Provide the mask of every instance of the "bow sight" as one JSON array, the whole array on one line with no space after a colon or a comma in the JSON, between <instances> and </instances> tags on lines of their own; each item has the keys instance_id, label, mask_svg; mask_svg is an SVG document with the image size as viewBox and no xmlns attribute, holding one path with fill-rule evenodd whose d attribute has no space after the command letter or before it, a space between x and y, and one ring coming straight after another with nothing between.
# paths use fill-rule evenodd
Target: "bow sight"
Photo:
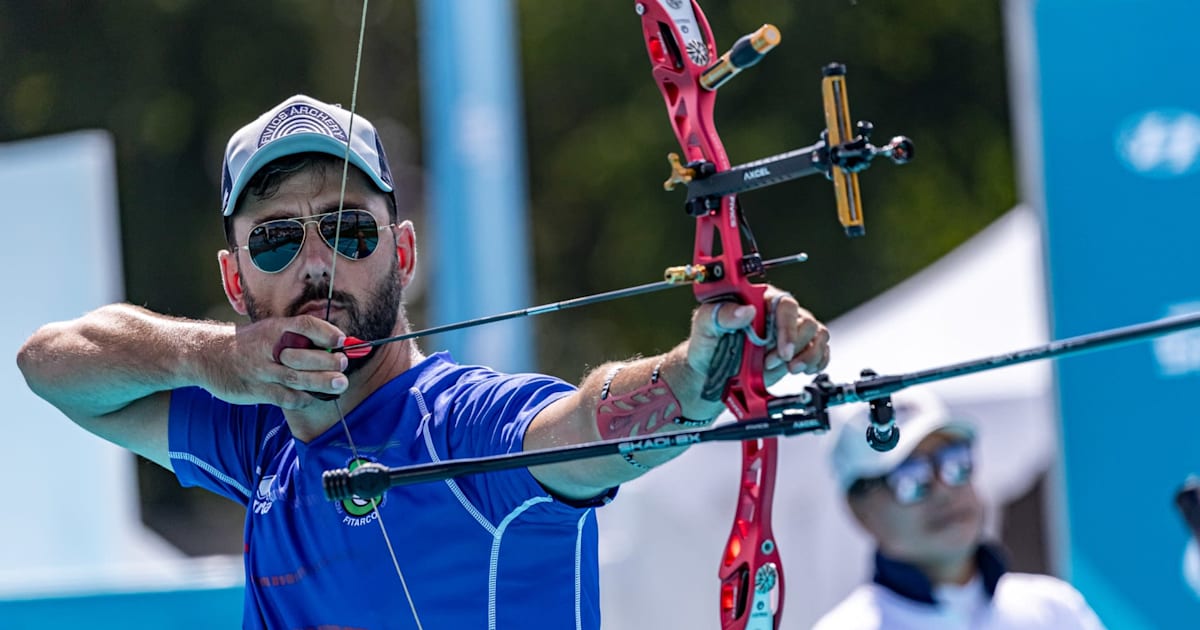
<instances>
[{"instance_id":1,"label":"bow sight","mask_svg":"<svg viewBox=\"0 0 1200 630\"><path fill-rule=\"evenodd\" d=\"M688 187L687 213L695 217L702 216L718 208L722 196L752 190L819 173L834 182L839 218L848 236L862 236L865 232L857 174L869 167L873 159L880 156L887 157L897 164L905 164L913 158L913 142L905 136L894 136L886 146L876 147L869 142L875 125L868 121L858 121L851 136L844 64L831 63L823 68L824 79L822 83L827 127L816 144L731 167L718 173L714 164L703 159L681 164L679 154L672 152L667 156L672 171L663 188L671 192L679 183ZM743 42L751 41L759 31L776 28L767 24L756 33L743 37L713 68L721 67ZM753 65L771 48L767 48L745 66Z\"/></svg>"}]
</instances>

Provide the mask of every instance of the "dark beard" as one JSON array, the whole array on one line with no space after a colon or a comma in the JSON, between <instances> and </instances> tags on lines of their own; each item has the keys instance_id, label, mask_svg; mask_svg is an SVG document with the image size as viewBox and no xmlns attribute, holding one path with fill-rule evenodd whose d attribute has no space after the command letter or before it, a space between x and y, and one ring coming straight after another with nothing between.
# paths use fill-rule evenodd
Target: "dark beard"
<instances>
[{"instance_id":1,"label":"dark beard","mask_svg":"<svg viewBox=\"0 0 1200 630\"><path fill-rule=\"evenodd\" d=\"M346 334L367 341L380 339L391 336L396 324L402 296L397 267L391 266L387 277L366 296L365 308L352 296L344 292L333 290L333 301L341 306L348 320L345 326L339 326ZM285 316L296 316L303 306L314 301L326 302L330 296L328 280L315 284L306 283L301 293L284 311ZM247 286L244 290L248 314L252 322L274 316L257 303L251 291ZM371 357L370 353L365 357L349 360L345 374L352 374L363 367Z\"/></svg>"}]
</instances>

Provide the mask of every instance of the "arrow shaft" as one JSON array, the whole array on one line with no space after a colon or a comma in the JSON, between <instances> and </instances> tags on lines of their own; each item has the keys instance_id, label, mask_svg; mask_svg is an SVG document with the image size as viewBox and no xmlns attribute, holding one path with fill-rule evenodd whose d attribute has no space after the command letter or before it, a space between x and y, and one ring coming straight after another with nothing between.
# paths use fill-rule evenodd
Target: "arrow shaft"
<instances>
[{"instance_id":1,"label":"arrow shaft","mask_svg":"<svg viewBox=\"0 0 1200 630\"><path fill-rule=\"evenodd\" d=\"M561 311L644 294L652 293L680 286L688 286L688 283L663 280L635 286L541 305L423 329L385 338L332 348L331 352L351 351L379 346L390 343L485 325L523 317ZM799 253L766 261L762 264L765 270L805 261L808 254Z\"/></svg>"}]
</instances>

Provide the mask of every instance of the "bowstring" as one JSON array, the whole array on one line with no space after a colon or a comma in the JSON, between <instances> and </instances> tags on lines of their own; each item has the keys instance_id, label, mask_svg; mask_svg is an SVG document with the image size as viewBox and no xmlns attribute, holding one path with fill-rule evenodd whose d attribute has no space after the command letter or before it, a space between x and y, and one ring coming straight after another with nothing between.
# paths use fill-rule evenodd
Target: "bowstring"
<instances>
[{"instance_id":1,"label":"bowstring","mask_svg":"<svg viewBox=\"0 0 1200 630\"><path fill-rule=\"evenodd\" d=\"M353 79L350 112L350 121L347 132L346 149L344 155L334 240L329 286L325 316L326 321L329 320L334 292L334 282L338 259L338 246L340 238L343 213L353 130L356 113L357 95L365 36L365 27L369 0L364 0L360 22ZM424 630L387 529L377 498L371 496L370 501L375 514L392 563L400 582L418 630ZM341 409L339 400L335 398L333 402L352 454L353 459L357 461L361 460L344 414Z\"/></svg>"}]
</instances>

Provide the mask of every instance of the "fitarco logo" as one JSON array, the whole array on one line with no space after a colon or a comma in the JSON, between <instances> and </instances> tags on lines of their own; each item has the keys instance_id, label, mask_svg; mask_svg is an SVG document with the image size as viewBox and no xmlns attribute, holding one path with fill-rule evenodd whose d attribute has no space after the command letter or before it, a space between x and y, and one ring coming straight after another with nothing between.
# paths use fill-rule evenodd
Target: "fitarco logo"
<instances>
[{"instance_id":1,"label":"fitarco logo","mask_svg":"<svg viewBox=\"0 0 1200 630\"><path fill-rule=\"evenodd\" d=\"M1195 172L1200 166L1200 115L1185 109L1165 107L1142 111L1126 118L1118 127L1115 136L1115 146L1118 157L1125 166L1137 174L1158 179L1181 177Z\"/></svg>"},{"instance_id":2,"label":"fitarco logo","mask_svg":"<svg viewBox=\"0 0 1200 630\"><path fill-rule=\"evenodd\" d=\"M340 502L340 506L345 515L343 523L354 526L364 524L374 519L376 504L382 505L385 499L384 495L372 501L355 495ZM366 463L372 463L369 459L359 457L348 462L346 468L351 471Z\"/></svg>"}]
</instances>

